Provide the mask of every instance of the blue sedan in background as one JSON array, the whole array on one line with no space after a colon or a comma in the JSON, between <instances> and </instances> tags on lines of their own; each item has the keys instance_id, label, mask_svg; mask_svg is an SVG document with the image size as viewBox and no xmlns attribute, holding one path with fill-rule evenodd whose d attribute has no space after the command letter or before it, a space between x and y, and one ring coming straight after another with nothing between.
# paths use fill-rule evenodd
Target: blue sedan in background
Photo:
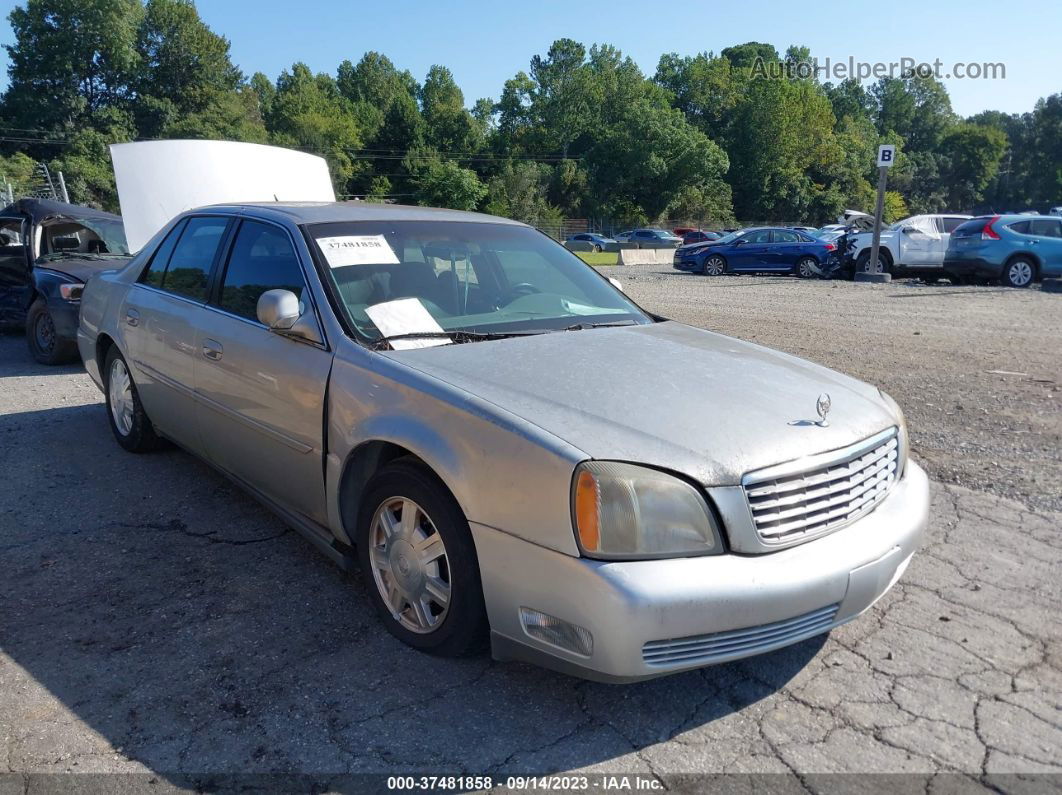
<instances>
[{"instance_id":1,"label":"blue sedan in background","mask_svg":"<svg viewBox=\"0 0 1062 795\"><path fill-rule=\"evenodd\" d=\"M1018 288L1027 287L1036 280L1048 276L1062 276L1062 220L1053 216L996 215L978 217L961 224L952 232L944 260L944 269L953 282L971 282L987 279L998 280L1005 285Z\"/></svg>"},{"instance_id":2,"label":"blue sedan in background","mask_svg":"<svg viewBox=\"0 0 1062 795\"><path fill-rule=\"evenodd\" d=\"M739 230L726 235L718 240L681 247L676 250L673 262L674 269L714 276L729 272L776 272L793 273L803 278L818 276L817 269L836 254L836 244L817 239L805 233L783 227L759 227Z\"/></svg>"}]
</instances>

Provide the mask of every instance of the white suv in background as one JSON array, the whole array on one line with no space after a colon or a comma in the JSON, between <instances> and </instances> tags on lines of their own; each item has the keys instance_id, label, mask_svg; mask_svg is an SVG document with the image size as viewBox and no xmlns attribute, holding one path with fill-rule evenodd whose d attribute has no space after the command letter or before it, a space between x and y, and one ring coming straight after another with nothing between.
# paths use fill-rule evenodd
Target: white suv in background
<instances>
[{"instance_id":1,"label":"white suv in background","mask_svg":"<svg viewBox=\"0 0 1062 795\"><path fill-rule=\"evenodd\" d=\"M881 235L878 266L872 270L896 274L906 272L920 272L930 277L943 276L943 262L952 230L972 217L967 215L942 214L913 216L895 223L885 228ZM872 231L855 236L855 271L865 270L872 246Z\"/></svg>"}]
</instances>

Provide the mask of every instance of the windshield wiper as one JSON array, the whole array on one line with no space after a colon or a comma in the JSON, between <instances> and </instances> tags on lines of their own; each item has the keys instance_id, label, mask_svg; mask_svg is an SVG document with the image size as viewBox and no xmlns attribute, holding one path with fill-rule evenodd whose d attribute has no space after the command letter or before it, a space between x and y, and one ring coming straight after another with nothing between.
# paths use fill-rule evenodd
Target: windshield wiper
<instances>
[{"instance_id":1,"label":"windshield wiper","mask_svg":"<svg viewBox=\"0 0 1062 795\"><path fill-rule=\"evenodd\" d=\"M562 330L566 331L574 331L605 327L621 327L625 326L638 325L637 321L630 321L609 322L587 323L579 323L568 326Z\"/></svg>"},{"instance_id":2,"label":"windshield wiper","mask_svg":"<svg viewBox=\"0 0 1062 795\"><path fill-rule=\"evenodd\" d=\"M420 332L406 333L378 338L370 343L374 349L381 349L393 341L407 339L447 339L455 343L463 343L487 340L492 340L524 336L530 336L542 333L538 331L522 332L478 332L455 330L456 331L432 332Z\"/></svg>"}]
</instances>

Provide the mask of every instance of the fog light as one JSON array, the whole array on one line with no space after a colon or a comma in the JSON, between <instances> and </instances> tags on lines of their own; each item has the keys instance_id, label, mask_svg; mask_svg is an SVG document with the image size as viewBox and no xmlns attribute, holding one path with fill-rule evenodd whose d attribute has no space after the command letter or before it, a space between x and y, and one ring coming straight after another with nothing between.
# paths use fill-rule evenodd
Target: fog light
<instances>
[{"instance_id":1,"label":"fog light","mask_svg":"<svg viewBox=\"0 0 1062 795\"><path fill-rule=\"evenodd\" d=\"M589 657L593 650L593 635L585 628L527 607L520 607L520 618L525 631L530 637L579 655Z\"/></svg>"}]
</instances>

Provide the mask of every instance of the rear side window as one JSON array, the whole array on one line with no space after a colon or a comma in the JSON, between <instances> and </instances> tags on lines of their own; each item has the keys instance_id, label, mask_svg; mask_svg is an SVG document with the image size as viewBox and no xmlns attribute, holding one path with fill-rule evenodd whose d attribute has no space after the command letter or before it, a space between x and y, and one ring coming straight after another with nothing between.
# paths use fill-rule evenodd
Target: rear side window
<instances>
[{"instance_id":1,"label":"rear side window","mask_svg":"<svg viewBox=\"0 0 1062 795\"><path fill-rule=\"evenodd\" d=\"M800 237L796 232L788 231L778 230L773 233L775 243L791 243L802 242Z\"/></svg>"},{"instance_id":2,"label":"rear side window","mask_svg":"<svg viewBox=\"0 0 1062 795\"><path fill-rule=\"evenodd\" d=\"M262 293L274 289L290 290L301 300L305 284L303 274L289 238L285 231L273 225L252 221L244 221L239 228L229 259L222 285L219 303L222 308L241 317L257 321L257 302Z\"/></svg>"},{"instance_id":3,"label":"rear side window","mask_svg":"<svg viewBox=\"0 0 1062 795\"><path fill-rule=\"evenodd\" d=\"M169 260L184 227L184 220L175 225L169 234L153 255L148 267L140 278L143 283L158 288L162 288L164 277Z\"/></svg>"},{"instance_id":4,"label":"rear side window","mask_svg":"<svg viewBox=\"0 0 1062 795\"><path fill-rule=\"evenodd\" d=\"M955 227L952 233L955 237L967 237L980 235L990 219L986 218L978 218L964 222Z\"/></svg>"},{"instance_id":5,"label":"rear side window","mask_svg":"<svg viewBox=\"0 0 1062 795\"><path fill-rule=\"evenodd\" d=\"M1060 229L1060 222L1055 220L1044 219L1029 220L1029 234L1037 236L1058 238L1062 236L1062 229Z\"/></svg>"},{"instance_id":6,"label":"rear side window","mask_svg":"<svg viewBox=\"0 0 1062 795\"><path fill-rule=\"evenodd\" d=\"M943 225L943 231L950 234L956 230L959 226L963 224L966 219L949 217L941 218Z\"/></svg>"},{"instance_id":7,"label":"rear side window","mask_svg":"<svg viewBox=\"0 0 1062 795\"><path fill-rule=\"evenodd\" d=\"M160 247L141 279L144 283L184 297L199 301L206 301L209 275L218 246L228 224L228 219L221 217L192 217L174 229Z\"/></svg>"},{"instance_id":8,"label":"rear side window","mask_svg":"<svg viewBox=\"0 0 1062 795\"><path fill-rule=\"evenodd\" d=\"M1029 234L1030 221L1019 221L1008 225L1008 228L1012 231L1019 234Z\"/></svg>"}]
</instances>

